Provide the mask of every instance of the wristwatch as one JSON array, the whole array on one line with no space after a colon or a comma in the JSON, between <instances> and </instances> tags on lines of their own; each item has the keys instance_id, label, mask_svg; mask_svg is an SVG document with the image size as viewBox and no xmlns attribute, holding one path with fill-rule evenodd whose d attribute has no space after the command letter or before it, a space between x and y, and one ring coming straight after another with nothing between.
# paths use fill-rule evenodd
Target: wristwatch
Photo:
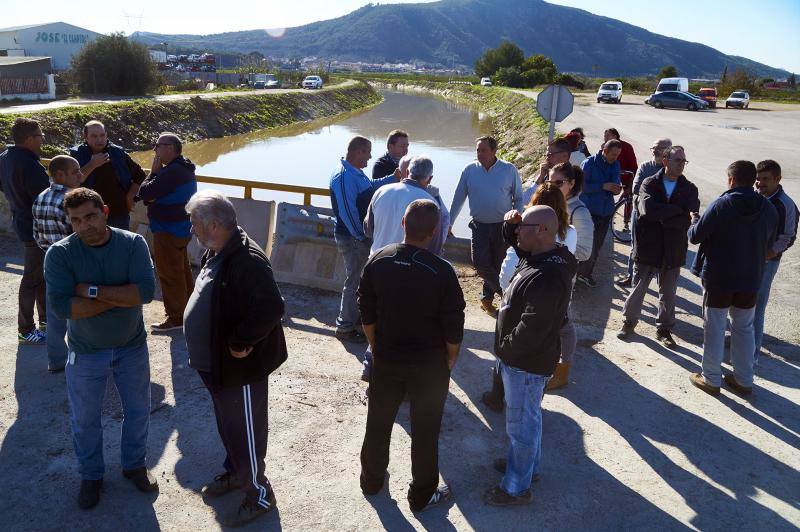
<instances>
[{"instance_id":1,"label":"wristwatch","mask_svg":"<svg viewBox=\"0 0 800 532\"><path fill-rule=\"evenodd\" d=\"M93 299L97 298L98 294L98 287L95 285L90 285L88 288L88 297Z\"/></svg>"}]
</instances>

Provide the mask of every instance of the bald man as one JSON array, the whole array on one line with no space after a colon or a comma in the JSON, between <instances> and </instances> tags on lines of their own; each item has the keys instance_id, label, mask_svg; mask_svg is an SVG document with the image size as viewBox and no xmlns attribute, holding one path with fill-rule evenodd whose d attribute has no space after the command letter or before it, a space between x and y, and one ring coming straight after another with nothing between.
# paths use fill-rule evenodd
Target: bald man
<instances>
[{"instance_id":1,"label":"bald man","mask_svg":"<svg viewBox=\"0 0 800 532\"><path fill-rule=\"evenodd\" d=\"M547 206L532 206L521 215L515 211L509 211L504 218L503 234L508 245L513 246L520 260L508 287L503 296L495 333L495 353L499 360L499 371L504 383L507 421L506 429L511 443L507 457L495 460L494 467L505 474L499 484L484 493L484 503L495 506L527 505L532 501L531 482L539 473L541 434L541 402L547 380L552 376L560 356L560 332L571 296L572 278L577 270L577 261L567 248L556 243L558 222L555 211Z\"/></svg>"}]
</instances>

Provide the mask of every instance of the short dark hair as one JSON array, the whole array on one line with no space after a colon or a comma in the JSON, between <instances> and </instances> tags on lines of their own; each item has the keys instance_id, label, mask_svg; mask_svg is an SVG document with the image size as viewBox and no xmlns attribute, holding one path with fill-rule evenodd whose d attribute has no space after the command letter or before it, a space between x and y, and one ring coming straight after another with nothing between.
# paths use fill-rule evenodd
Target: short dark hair
<instances>
[{"instance_id":1,"label":"short dark hair","mask_svg":"<svg viewBox=\"0 0 800 532\"><path fill-rule=\"evenodd\" d=\"M11 129L12 137L15 144L22 144L30 137L36 134L37 131L40 127L39 123L35 120L23 117L18 117L14 122Z\"/></svg>"},{"instance_id":2,"label":"short dark hair","mask_svg":"<svg viewBox=\"0 0 800 532\"><path fill-rule=\"evenodd\" d=\"M778 177L782 175L782 170L780 165L774 160L768 159L759 162L756 166L757 172L768 172L774 177Z\"/></svg>"},{"instance_id":3,"label":"short dark hair","mask_svg":"<svg viewBox=\"0 0 800 532\"><path fill-rule=\"evenodd\" d=\"M405 232L406 238L416 241L420 241L430 236L439 224L440 220L439 208L433 200L425 199L419 199L410 203L405 212Z\"/></svg>"},{"instance_id":4,"label":"short dark hair","mask_svg":"<svg viewBox=\"0 0 800 532\"><path fill-rule=\"evenodd\" d=\"M63 155L57 155L51 159L48 168L49 175L53 178L55 178L58 172L67 172L72 164L79 165L78 161L71 156Z\"/></svg>"},{"instance_id":5,"label":"short dark hair","mask_svg":"<svg viewBox=\"0 0 800 532\"><path fill-rule=\"evenodd\" d=\"M361 136L354 136L349 142L347 148L347 154L352 153L353 151L366 148L367 146L371 146L371 141L365 137Z\"/></svg>"},{"instance_id":6,"label":"short dark hair","mask_svg":"<svg viewBox=\"0 0 800 532\"><path fill-rule=\"evenodd\" d=\"M578 133L581 137L585 137L585 134L582 127L576 127L571 130L570 133Z\"/></svg>"},{"instance_id":7,"label":"short dark hair","mask_svg":"<svg viewBox=\"0 0 800 532\"><path fill-rule=\"evenodd\" d=\"M90 201L97 208L102 209L104 205L103 199L96 191L83 187L79 187L67 193L64 198L64 210L67 211L78 207Z\"/></svg>"},{"instance_id":8,"label":"short dark hair","mask_svg":"<svg viewBox=\"0 0 800 532\"><path fill-rule=\"evenodd\" d=\"M564 152L569 153L573 151L572 147L569 142L570 141L563 137L555 140L548 145L548 148L560 152Z\"/></svg>"},{"instance_id":9,"label":"short dark hair","mask_svg":"<svg viewBox=\"0 0 800 532\"><path fill-rule=\"evenodd\" d=\"M584 180L584 174L581 168L568 162L560 163L554 166L550 171L559 173L565 176L569 180L575 182L571 191L571 196L576 196L581 193Z\"/></svg>"},{"instance_id":10,"label":"short dark hair","mask_svg":"<svg viewBox=\"0 0 800 532\"><path fill-rule=\"evenodd\" d=\"M621 151L622 147L622 144L620 140L615 139L611 139L606 142L602 145L603 150L620 149Z\"/></svg>"},{"instance_id":11,"label":"short dark hair","mask_svg":"<svg viewBox=\"0 0 800 532\"><path fill-rule=\"evenodd\" d=\"M395 129L390 132L387 139L387 146L395 144L399 138L408 138L408 133L404 131L399 129Z\"/></svg>"},{"instance_id":12,"label":"short dark hair","mask_svg":"<svg viewBox=\"0 0 800 532\"><path fill-rule=\"evenodd\" d=\"M620 139L620 135L617 129L615 128L609 128L604 131L611 133L614 138L618 140Z\"/></svg>"},{"instance_id":13,"label":"short dark hair","mask_svg":"<svg viewBox=\"0 0 800 532\"><path fill-rule=\"evenodd\" d=\"M486 135L476 139L476 144L483 142L487 142L491 151L495 152L497 149L497 140L492 136Z\"/></svg>"},{"instance_id":14,"label":"short dark hair","mask_svg":"<svg viewBox=\"0 0 800 532\"><path fill-rule=\"evenodd\" d=\"M727 175L732 178L735 184L744 187L752 187L756 180L757 171L754 162L743 160L739 160L730 164L727 169Z\"/></svg>"},{"instance_id":15,"label":"short dark hair","mask_svg":"<svg viewBox=\"0 0 800 532\"><path fill-rule=\"evenodd\" d=\"M90 120L85 124L83 128L83 133L85 137L88 133L89 128L94 126L98 126L102 127L105 132L105 127L103 123L98 120Z\"/></svg>"},{"instance_id":16,"label":"short dark hair","mask_svg":"<svg viewBox=\"0 0 800 532\"><path fill-rule=\"evenodd\" d=\"M182 143L180 139L177 134L169 132L164 132L159 135L159 138L163 137L169 140L169 141L175 148L177 154L180 155L182 152Z\"/></svg>"}]
</instances>

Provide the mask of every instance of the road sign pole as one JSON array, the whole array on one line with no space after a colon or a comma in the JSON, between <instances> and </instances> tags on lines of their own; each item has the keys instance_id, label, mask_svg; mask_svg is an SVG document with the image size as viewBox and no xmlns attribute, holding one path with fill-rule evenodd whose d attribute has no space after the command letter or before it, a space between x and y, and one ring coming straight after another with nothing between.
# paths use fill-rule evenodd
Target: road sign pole
<instances>
[{"instance_id":1,"label":"road sign pole","mask_svg":"<svg viewBox=\"0 0 800 532\"><path fill-rule=\"evenodd\" d=\"M553 90L552 93L551 107L549 121L549 142L553 141L555 133L555 125L557 114L558 106L559 90Z\"/></svg>"}]
</instances>

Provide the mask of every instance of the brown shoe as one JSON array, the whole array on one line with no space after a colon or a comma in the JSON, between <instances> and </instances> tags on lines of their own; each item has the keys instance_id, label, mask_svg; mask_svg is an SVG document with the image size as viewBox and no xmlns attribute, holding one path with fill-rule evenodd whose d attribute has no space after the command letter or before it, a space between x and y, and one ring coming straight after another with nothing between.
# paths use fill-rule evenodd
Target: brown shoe
<instances>
[{"instance_id":1,"label":"brown shoe","mask_svg":"<svg viewBox=\"0 0 800 532\"><path fill-rule=\"evenodd\" d=\"M726 384L729 387L735 392L741 395L747 395L752 394L754 388L750 387L744 386L738 383L735 378L733 374L724 375L723 380Z\"/></svg>"},{"instance_id":2,"label":"brown shoe","mask_svg":"<svg viewBox=\"0 0 800 532\"><path fill-rule=\"evenodd\" d=\"M548 391L558 389L567 386L569 382L568 377L571 364L563 363L558 363L556 367L553 375L548 381L545 390Z\"/></svg>"},{"instance_id":3,"label":"brown shoe","mask_svg":"<svg viewBox=\"0 0 800 532\"><path fill-rule=\"evenodd\" d=\"M162 333L171 331L176 330L182 330L183 326L182 320L175 320L168 318L161 323L151 324L151 333Z\"/></svg>"},{"instance_id":4,"label":"brown shoe","mask_svg":"<svg viewBox=\"0 0 800 532\"><path fill-rule=\"evenodd\" d=\"M482 310L492 317L497 319L498 310L493 303L493 300L490 298L481 299L481 306Z\"/></svg>"},{"instance_id":5,"label":"brown shoe","mask_svg":"<svg viewBox=\"0 0 800 532\"><path fill-rule=\"evenodd\" d=\"M716 396L720 394L720 387L713 386L707 383L701 373L694 373L690 375L690 381L693 385L711 395Z\"/></svg>"}]
</instances>

